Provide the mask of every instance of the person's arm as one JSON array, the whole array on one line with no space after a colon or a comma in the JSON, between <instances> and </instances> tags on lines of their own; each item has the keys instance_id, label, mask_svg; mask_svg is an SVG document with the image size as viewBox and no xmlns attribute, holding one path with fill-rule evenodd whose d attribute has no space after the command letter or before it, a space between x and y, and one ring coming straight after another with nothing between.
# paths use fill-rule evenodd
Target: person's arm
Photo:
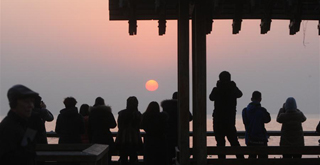
<instances>
[{"instance_id":1,"label":"person's arm","mask_svg":"<svg viewBox=\"0 0 320 165\"><path fill-rule=\"evenodd\" d=\"M239 98L243 96L243 94L241 90L237 87L235 82L233 81L231 82L234 87L235 91L235 94L236 98Z\"/></svg>"},{"instance_id":2,"label":"person's arm","mask_svg":"<svg viewBox=\"0 0 320 165\"><path fill-rule=\"evenodd\" d=\"M115 128L117 125L114 117L112 113L110 111L109 117L108 121L109 119L109 128Z\"/></svg>"},{"instance_id":3,"label":"person's arm","mask_svg":"<svg viewBox=\"0 0 320 165\"><path fill-rule=\"evenodd\" d=\"M58 135L60 132L60 120L59 115L58 115L56 123L55 131Z\"/></svg>"},{"instance_id":4,"label":"person's arm","mask_svg":"<svg viewBox=\"0 0 320 165\"><path fill-rule=\"evenodd\" d=\"M39 110L40 116L42 119L49 122L54 120L54 117L51 112L47 109L45 108L47 107L45 103L44 103L42 100L40 104L41 108Z\"/></svg>"},{"instance_id":5,"label":"person's arm","mask_svg":"<svg viewBox=\"0 0 320 165\"><path fill-rule=\"evenodd\" d=\"M283 123L283 114L285 113L285 109L284 108L280 108L280 109L278 113L276 121L279 123Z\"/></svg>"},{"instance_id":6,"label":"person's arm","mask_svg":"<svg viewBox=\"0 0 320 165\"><path fill-rule=\"evenodd\" d=\"M242 111L242 117L243 123L246 127L247 123L247 120L246 109L245 107Z\"/></svg>"},{"instance_id":7,"label":"person's arm","mask_svg":"<svg viewBox=\"0 0 320 165\"><path fill-rule=\"evenodd\" d=\"M263 108L265 116L264 114L264 123L269 123L271 121L271 117L269 112L264 108Z\"/></svg>"},{"instance_id":8,"label":"person's arm","mask_svg":"<svg viewBox=\"0 0 320 165\"><path fill-rule=\"evenodd\" d=\"M50 111L46 109L40 109L40 117L44 120L50 122L54 120L54 117Z\"/></svg>"},{"instance_id":9,"label":"person's arm","mask_svg":"<svg viewBox=\"0 0 320 165\"><path fill-rule=\"evenodd\" d=\"M319 122L316 129L317 132L320 133L320 120Z\"/></svg>"},{"instance_id":10,"label":"person's arm","mask_svg":"<svg viewBox=\"0 0 320 165\"><path fill-rule=\"evenodd\" d=\"M217 97L218 88L214 87L211 92L209 96L209 98L211 101L215 101Z\"/></svg>"},{"instance_id":11,"label":"person's arm","mask_svg":"<svg viewBox=\"0 0 320 165\"><path fill-rule=\"evenodd\" d=\"M297 110L300 114L301 112L301 120L299 121L304 122L305 122L307 118L306 117L303 113L303 112L298 109Z\"/></svg>"}]
</instances>

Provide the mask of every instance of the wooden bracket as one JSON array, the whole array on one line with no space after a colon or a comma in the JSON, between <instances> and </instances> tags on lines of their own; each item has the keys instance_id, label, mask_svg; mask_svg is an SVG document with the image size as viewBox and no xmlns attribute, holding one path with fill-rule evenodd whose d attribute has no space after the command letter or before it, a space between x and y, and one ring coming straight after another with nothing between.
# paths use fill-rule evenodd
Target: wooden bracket
<instances>
[{"instance_id":1,"label":"wooden bracket","mask_svg":"<svg viewBox=\"0 0 320 165\"><path fill-rule=\"evenodd\" d=\"M129 26L129 35L136 35L137 33L137 26L136 11L136 1L134 0L128 0L128 5L129 9L128 9L130 14L129 15L129 22L128 20Z\"/></svg>"},{"instance_id":2,"label":"wooden bracket","mask_svg":"<svg viewBox=\"0 0 320 165\"><path fill-rule=\"evenodd\" d=\"M233 34L238 34L241 29L242 20L243 4L244 4L243 0L235 0L234 5L235 3L235 8L233 22L232 26L233 28Z\"/></svg>"},{"instance_id":3,"label":"wooden bracket","mask_svg":"<svg viewBox=\"0 0 320 165\"><path fill-rule=\"evenodd\" d=\"M301 19L301 9L302 5L301 0L288 0L289 11L291 16L289 27L290 31L289 35L293 35L300 31Z\"/></svg>"}]
</instances>

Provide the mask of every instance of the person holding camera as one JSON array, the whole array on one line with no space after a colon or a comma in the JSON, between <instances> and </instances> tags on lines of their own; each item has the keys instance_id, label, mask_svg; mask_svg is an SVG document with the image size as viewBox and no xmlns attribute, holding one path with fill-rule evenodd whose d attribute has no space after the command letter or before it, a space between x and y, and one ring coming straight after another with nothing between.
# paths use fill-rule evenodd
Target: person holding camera
<instances>
[{"instance_id":1,"label":"person holding camera","mask_svg":"<svg viewBox=\"0 0 320 165\"><path fill-rule=\"evenodd\" d=\"M289 97L286 101L283 106L279 111L277 118L277 122L281 123L282 124L281 131L280 146L304 146L304 137L302 125L302 122L306 121L306 117L305 116L297 107L296 101L293 97ZM301 158L302 156L301 154L297 155L288 155L284 154L282 158Z\"/></svg>"},{"instance_id":2,"label":"person holding camera","mask_svg":"<svg viewBox=\"0 0 320 165\"><path fill-rule=\"evenodd\" d=\"M28 123L29 127L35 130L37 130L37 133L35 139L37 144L48 144L47 137L46 133L45 122L50 122L54 120L54 117L51 112L47 109L46 108L46 104L43 102L41 97L39 96L35 98L34 104L34 108L30 117L28 120Z\"/></svg>"}]
</instances>

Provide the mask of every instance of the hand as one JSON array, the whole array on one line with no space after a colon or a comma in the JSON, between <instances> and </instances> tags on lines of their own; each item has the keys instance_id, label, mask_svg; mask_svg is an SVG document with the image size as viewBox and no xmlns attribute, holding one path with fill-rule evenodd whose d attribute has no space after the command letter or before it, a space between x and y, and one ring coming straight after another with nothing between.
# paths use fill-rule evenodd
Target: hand
<instances>
[{"instance_id":1,"label":"hand","mask_svg":"<svg viewBox=\"0 0 320 165\"><path fill-rule=\"evenodd\" d=\"M41 108L42 108L46 109L46 105L42 100L40 104Z\"/></svg>"},{"instance_id":2,"label":"hand","mask_svg":"<svg viewBox=\"0 0 320 165\"><path fill-rule=\"evenodd\" d=\"M216 84L217 87L221 86L220 85L220 81L218 80Z\"/></svg>"}]
</instances>

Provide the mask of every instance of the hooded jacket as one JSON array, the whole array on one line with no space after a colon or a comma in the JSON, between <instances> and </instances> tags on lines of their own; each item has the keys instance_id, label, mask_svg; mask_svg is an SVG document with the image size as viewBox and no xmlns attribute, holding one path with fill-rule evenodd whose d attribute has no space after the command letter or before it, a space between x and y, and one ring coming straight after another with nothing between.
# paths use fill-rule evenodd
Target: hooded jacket
<instances>
[{"instance_id":1,"label":"hooded jacket","mask_svg":"<svg viewBox=\"0 0 320 165\"><path fill-rule=\"evenodd\" d=\"M258 102L251 102L247 107L243 109L242 114L243 122L245 126L246 131L245 134L245 138L246 144L251 143L256 143L254 142L260 143L260 142L264 143L268 142L268 137L267 132L265 128L265 123L270 123L271 119L269 112L263 107L260 106L262 105Z\"/></svg>"},{"instance_id":2,"label":"hooded jacket","mask_svg":"<svg viewBox=\"0 0 320 165\"><path fill-rule=\"evenodd\" d=\"M72 107L74 108L66 108L61 110L59 115L58 116L56 124L55 132L59 135L59 144L74 143L81 143L81 134L84 134L85 130L84 129L84 122L83 118L78 112L77 107Z\"/></svg>"},{"instance_id":3,"label":"hooded jacket","mask_svg":"<svg viewBox=\"0 0 320 165\"><path fill-rule=\"evenodd\" d=\"M283 108L282 107L279 111L277 118L277 122L282 123L281 131L280 146L304 146L304 137L302 125L302 122L306 121L306 117L304 115L301 111L297 109L288 111Z\"/></svg>"}]
</instances>

